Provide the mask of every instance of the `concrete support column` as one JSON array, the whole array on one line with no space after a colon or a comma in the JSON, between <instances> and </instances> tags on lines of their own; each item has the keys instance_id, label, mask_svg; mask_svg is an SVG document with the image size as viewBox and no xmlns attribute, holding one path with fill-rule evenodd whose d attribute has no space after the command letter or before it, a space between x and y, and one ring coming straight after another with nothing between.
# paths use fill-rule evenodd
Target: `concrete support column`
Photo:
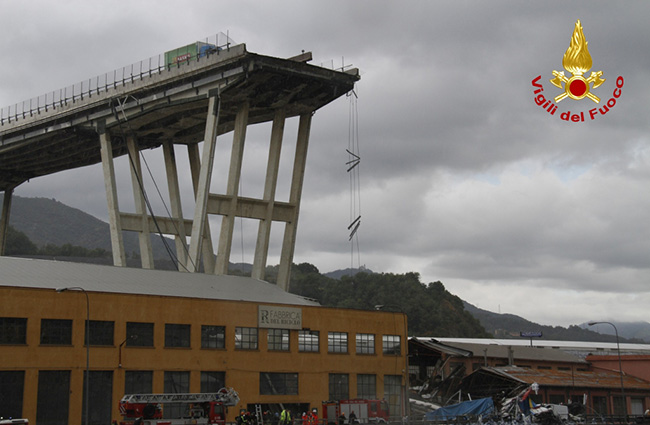
<instances>
[{"instance_id":1,"label":"concrete support column","mask_svg":"<svg viewBox=\"0 0 650 425\"><path fill-rule=\"evenodd\" d=\"M272 219L279 167L283 135L286 116L286 112L284 108L276 110L274 118L270 142L269 153L263 200L267 202L265 218L259 222L258 233L254 258L252 273L252 277L263 280L265 276L265 270L268 256L269 242L272 223Z\"/></svg>"},{"instance_id":2,"label":"concrete support column","mask_svg":"<svg viewBox=\"0 0 650 425\"><path fill-rule=\"evenodd\" d=\"M176 254L178 265L178 271L185 271L187 268L187 254L186 235L181 203L180 192L177 168L173 144L169 141L163 142L163 150L165 165L171 208L171 212L177 233L175 236Z\"/></svg>"},{"instance_id":3,"label":"concrete support column","mask_svg":"<svg viewBox=\"0 0 650 425\"><path fill-rule=\"evenodd\" d=\"M9 222L13 193L14 187L5 190L3 199L2 212L0 218L0 256L4 256L5 254Z\"/></svg>"},{"instance_id":4,"label":"concrete support column","mask_svg":"<svg viewBox=\"0 0 650 425\"><path fill-rule=\"evenodd\" d=\"M290 272L294 254L300 205L306 162L311 123L312 117L312 113L300 115L300 119L294 163L289 203L294 207L293 219L286 223L277 280L277 285L285 291L289 289Z\"/></svg>"},{"instance_id":5,"label":"concrete support column","mask_svg":"<svg viewBox=\"0 0 650 425\"><path fill-rule=\"evenodd\" d=\"M149 218L145 198L142 174L142 170L137 142L132 136L127 136L127 145L130 164L134 201L136 213L141 219L141 230L138 234L141 260L142 269L154 269L154 264L149 226Z\"/></svg>"},{"instance_id":6,"label":"concrete support column","mask_svg":"<svg viewBox=\"0 0 650 425\"><path fill-rule=\"evenodd\" d=\"M210 227L206 209L205 221L204 225L202 247L202 258L206 275L207 274L214 274L215 264L215 258ZM199 179L201 163L197 144L187 146L195 198L198 191ZM192 266L191 264L187 265L188 269Z\"/></svg>"},{"instance_id":7,"label":"concrete support column","mask_svg":"<svg viewBox=\"0 0 650 425\"><path fill-rule=\"evenodd\" d=\"M108 206L109 220L113 260L115 266L126 266L126 258L124 250L122 231L120 218L114 166L113 161L112 143L108 131L103 128L99 128L99 135L103 174Z\"/></svg>"},{"instance_id":8,"label":"concrete support column","mask_svg":"<svg viewBox=\"0 0 650 425\"><path fill-rule=\"evenodd\" d=\"M204 136L204 143L202 161L200 168L198 182L195 192L195 209L193 221L189 254L190 271L195 272L199 271L205 226L207 215L207 204L216 147L217 130L218 126L220 102L220 95L210 97L206 122L206 126Z\"/></svg>"},{"instance_id":9,"label":"concrete support column","mask_svg":"<svg viewBox=\"0 0 650 425\"><path fill-rule=\"evenodd\" d=\"M238 197L238 191L241 174L245 138L248 121L249 103L245 101L239 108L235 121L229 173L226 191L226 196L230 198L230 203L227 214L224 214L221 225L215 272L217 274L228 274L228 269L232 244L232 239L237 209Z\"/></svg>"}]
</instances>

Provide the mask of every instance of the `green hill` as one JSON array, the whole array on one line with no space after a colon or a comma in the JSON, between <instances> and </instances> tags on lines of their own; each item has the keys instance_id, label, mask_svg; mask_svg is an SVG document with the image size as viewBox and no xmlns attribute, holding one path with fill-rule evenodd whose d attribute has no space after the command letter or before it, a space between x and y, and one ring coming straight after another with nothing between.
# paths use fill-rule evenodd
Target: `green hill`
<instances>
[{"instance_id":1,"label":"green hill","mask_svg":"<svg viewBox=\"0 0 650 425\"><path fill-rule=\"evenodd\" d=\"M37 246L42 248L48 245L62 246L67 245L79 246L90 250L101 249L111 252L110 232L108 223L100 220L78 209L70 207L54 199L42 198L27 198L13 195L9 225L23 233ZM125 251L127 255L133 257L133 253L139 254L139 245L137 233L132 232L123 232ZM152 235L152 247L155 259L170 260L166 248L158 235ZM167 238L168 243L173 247L173 240ZM0 193L0 203L4 194Z\"/></svg>"},{"instance_id":2,"label":"green hill","mask_svg":"<svg viewBox=\"0 0 650 425\"><path fill-rule=\"evenodd\" d=\"M394 274L390 273L376 273L361 271L353 275L342 275L338 280L320 274L316 266L306 263L293 266L290 292L315 299L325 306L371 310L378 308L389 311L405 312L408 317L408 335L478 338L490 336L476 319L465 310L462 300L447 291L441 282L421 283L419 273Z\"/></svg>"}]
</instances>

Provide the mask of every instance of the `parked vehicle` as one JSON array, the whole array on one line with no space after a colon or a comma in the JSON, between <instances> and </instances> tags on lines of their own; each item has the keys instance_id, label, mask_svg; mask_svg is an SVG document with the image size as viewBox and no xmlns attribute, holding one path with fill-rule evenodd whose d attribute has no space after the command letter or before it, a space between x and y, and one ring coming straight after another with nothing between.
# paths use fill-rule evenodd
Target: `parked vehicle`
<instances>
[{"instance_id":1,"label":"parked vehicle","mask_svg":"<svg viewBox=\"0 0 650 425\"><path fill-rule=\"evenodd\" d=\"M119 425L180 425L213 424L224 425L228 406L236 406L239 402L239 395L231 388L223 388L216 393L155 394L135 394L125 395L120 401L119 407L123 420ZM179 411L178 417L170 418L164 414L166 404L170 411ZM181 406L181 408L172 409L172 406Z\"/></svg>"},{"instance_id":2,"label":"parked vehicle","mask_svg":"<svg viewBox=\"0 0 650 425\"><path fill-rule=\"evenodd\" d=\"M352 413L353 422L365 424L366 423L388 423L389 419L389 410L388 403L384 400L354 399L349 400L331 401L324 401L322 405L323 419L327 424L338 424L340 416L344 415L344 423L351 425L350 418Z\"/></svg>"}]
</instances>

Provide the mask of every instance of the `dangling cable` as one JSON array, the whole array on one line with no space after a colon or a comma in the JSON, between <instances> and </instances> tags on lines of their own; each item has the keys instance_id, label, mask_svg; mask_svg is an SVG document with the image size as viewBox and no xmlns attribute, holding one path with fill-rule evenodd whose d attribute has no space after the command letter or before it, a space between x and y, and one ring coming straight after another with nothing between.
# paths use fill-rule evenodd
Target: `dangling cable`
<instances>
[{"instance_id":1,"label":"dangling cable","mask_svg":"<svg viewBox=\"0 0 650 425\"><path fill-rule=\"evenodd\" d=\"M348 140L348 147L346 151L348 154L348 160L346 163L350 181L350 225L348 226L349 234L351 261L350 268L354 269L355 242L356 244L357 266L361 268L359 235L358 230L361 224L360 174L360 166L361 158L359 144L358 111L358 96L353 89L348 95L349 101L349 117Z\"/></svg>"}]
</instances>

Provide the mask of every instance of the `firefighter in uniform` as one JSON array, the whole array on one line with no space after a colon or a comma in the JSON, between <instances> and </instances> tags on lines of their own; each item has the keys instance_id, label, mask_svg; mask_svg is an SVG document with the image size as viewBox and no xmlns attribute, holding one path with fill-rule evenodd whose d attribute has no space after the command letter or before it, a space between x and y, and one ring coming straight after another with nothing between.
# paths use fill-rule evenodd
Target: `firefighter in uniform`
<instances>
[{"instance_id":1,"label":"firefighter in uniform","mask_svg":"<svg viewBox=\"0 0 650 425\"><path fill-rule=\"evenodd\" d=\"M317 410L315 407L310 413L309 422L310 425L319 425L318 419L318 415Z\"/></svg>"}]
</instances>

